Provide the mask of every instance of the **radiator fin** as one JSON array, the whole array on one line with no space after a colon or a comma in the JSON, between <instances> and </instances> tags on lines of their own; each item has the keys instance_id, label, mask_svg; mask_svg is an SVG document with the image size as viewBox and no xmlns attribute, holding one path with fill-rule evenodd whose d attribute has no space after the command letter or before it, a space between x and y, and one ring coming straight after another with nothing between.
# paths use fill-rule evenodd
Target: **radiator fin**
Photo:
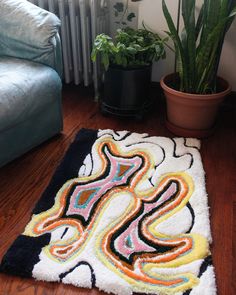
<instances>
[{"instance_id":1,"label":"radiator fin","mask_svg":"<svg viewBox=\"0 0 236 295\"><path fill-rule=\"evenodd\" d=\"M98 61L92 64L90 57L92 47L92 43L96 35L102 33L109 33L109 0L27 0L32 3L57 15L61 21L60 35L62 44L63 63L64 69L64 81L68 83L72 82L77 85L83 82L86 87L92 83L94 84L96 96L98 93L98 88L101 78L101 69Z\"/></svg>"}]
</instances>

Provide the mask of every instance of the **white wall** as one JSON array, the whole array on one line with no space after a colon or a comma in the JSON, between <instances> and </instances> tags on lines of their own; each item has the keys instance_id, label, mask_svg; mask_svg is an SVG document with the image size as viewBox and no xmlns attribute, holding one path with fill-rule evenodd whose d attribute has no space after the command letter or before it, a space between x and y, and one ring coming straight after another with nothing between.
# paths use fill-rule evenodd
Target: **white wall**
<instances>
[{"instance_id":1,"label":"white wall","mask_svg":"<svg viewBox=\"0 0 236 295\"><path fill-rule=\"evenodd\" d=\"M236 91L236 20L235 20L228 33L225 40L224 47L221 58L221 62L219 70L219 74L230 82L234 91ZM143 26L142 25L142 21L153 30L164 36L164 32L167 28L166 22L162 12L162 0L143 0L139 5L139 27ZM174 54L169 50L167 50L167 58L158 62L154 64L152 77L153 81L159 81L162 76L169 73L173 72L174 66ZM166 3L170 12L173 17L177 15L178 0L166 0Z\"/></svg>"},{"instance_id":2,"label":"white wall","mask_svg":"<svg viewBox=\"0 0 236 295\"><path fill-rule=\"evenodd\" d=\"M111 0L109 1L110 7L110 27L109 25L110 30L109 35L113 38L115 35L118 28L126 27L127 26L122 26L121 21L123 15L123 20L127 23L129 27L134 28L136 29L138 26L138 18L139 10L138 12L139 7L137 3L135 2L129 2L128 9L124 16L124 12L120 12L117 16L115 16L115 12L114 5L118 3L116 2L123 2L125 8L126 1L124 0ZM126 20L127 16L130 12L134 13L136 17L133 18L131 22L130 22Z\"/></svg>"}]
</instances>

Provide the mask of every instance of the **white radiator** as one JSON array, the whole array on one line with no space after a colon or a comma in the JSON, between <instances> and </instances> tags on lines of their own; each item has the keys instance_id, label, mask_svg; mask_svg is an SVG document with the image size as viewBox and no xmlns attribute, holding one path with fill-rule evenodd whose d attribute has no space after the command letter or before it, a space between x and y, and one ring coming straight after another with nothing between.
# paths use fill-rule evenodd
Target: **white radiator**
<instances>
[{"instance_id":1,"label":"white radiator","mask_svg":"<svg viewBox=\"0 0 236 295\"><path fill-rule=\"evenodd\" d=\"M62 49L64 69L64 79L66 83L74 82L77 85L83 82L85 86L87 86L94 82L95 91L96 95L97 93L101 72L99 62L91 63L90 55L92 47L92 43L96 35L103 32L105 33L109 33L109 0L28 0L32 3L57 15L61 21L61 28L60 33L62 45Z\"/></svg>"}]
</instances>

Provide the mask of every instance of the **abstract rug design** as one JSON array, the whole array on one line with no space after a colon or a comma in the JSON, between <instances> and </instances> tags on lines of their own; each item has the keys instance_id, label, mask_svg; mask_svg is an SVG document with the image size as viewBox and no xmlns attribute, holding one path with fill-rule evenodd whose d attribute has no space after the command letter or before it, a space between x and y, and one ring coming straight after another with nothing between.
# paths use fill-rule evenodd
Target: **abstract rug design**
<instances>
[{"instance_id":1,"label":"abstract rug design","mask_svg":"<svg viewBox=\"0 0 236 295\"><path fill-rule=\"evenodd\" d=\"M211 240L208 209L203 168L199 152L200 144L198 140L179 138L172 139L122 131L81 129L35 208L31 219L22 235L17 238L4 257L1 266L1 271L14 274L33 277L39 280L61 282L87 288L97 287L105 292L123 295L136 293L153 294L192 294L216 294L214 274L209 247Z\"/></svg>"}]
</instances>

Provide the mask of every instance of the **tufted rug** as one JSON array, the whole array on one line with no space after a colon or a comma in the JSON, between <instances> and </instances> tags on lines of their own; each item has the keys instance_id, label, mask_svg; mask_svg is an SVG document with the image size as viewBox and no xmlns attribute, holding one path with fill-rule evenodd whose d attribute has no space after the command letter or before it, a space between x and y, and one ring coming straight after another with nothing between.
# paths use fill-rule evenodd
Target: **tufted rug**
<instances>
[{"instance_id":1,"label":"tufted rug","mask_svg":"<svg viewBox=\"0 0 236 295\"><path fill-rule=\"evenodd\" d=\"M32 277L38 280L63 283L88 288L96 287L108 293L127 295L135 293L147 294L210 295L216 294L215 280L209 247L211 238L204 172L199 151L200 142L195 139L157 137L125 131L99 130L82 129L77 135L34 210L30 221L23 232L15 241L3 258L1 265L2 272L23 276Z\"/></svg>"}]
</instances>

